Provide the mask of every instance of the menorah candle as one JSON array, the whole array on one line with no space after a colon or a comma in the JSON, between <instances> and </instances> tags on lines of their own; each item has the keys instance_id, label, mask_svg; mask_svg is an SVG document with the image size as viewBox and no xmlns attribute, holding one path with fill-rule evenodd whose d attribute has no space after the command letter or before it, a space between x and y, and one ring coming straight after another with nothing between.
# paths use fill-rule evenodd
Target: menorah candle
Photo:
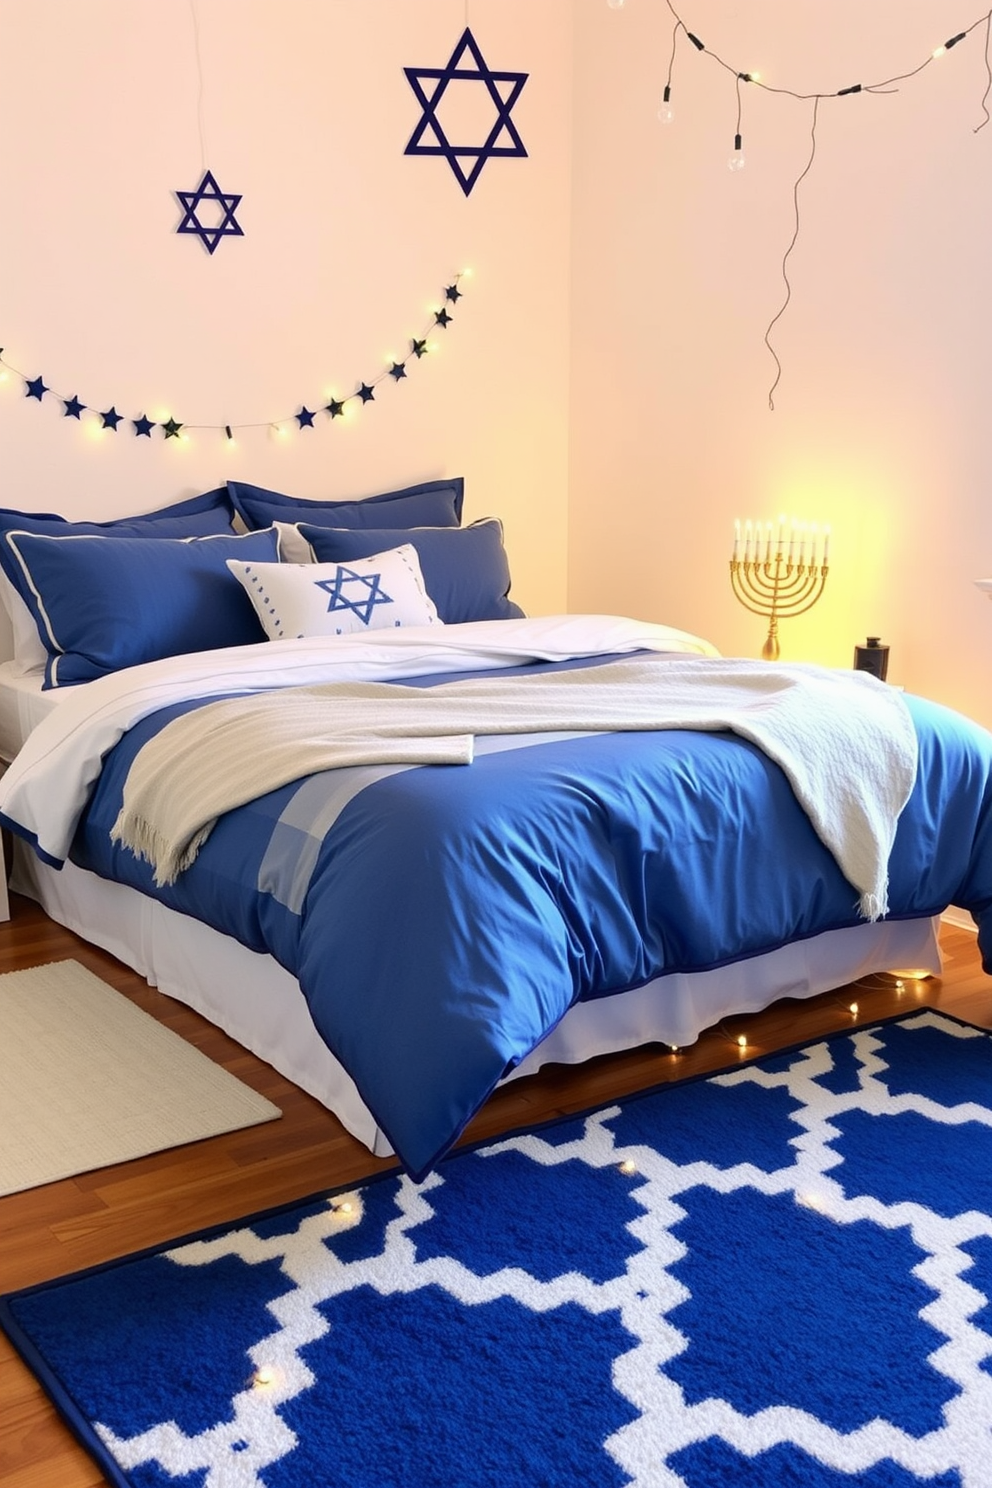
<instances>
[{"instance_id":1,"label":"menorah candle","mask_svg":"<svg viewBox=\"0 0 992 1488\"><path fill-rule=\"evenodd\" d=\"M777 522L735 519L733 553L729 567L733 593L746 609L768 620L768 632L760 654L764 660L777 660L780 654L778 631L780 621L806 613L818 600L824 589L829 551L829 527L823 527L822 560L821 566L821 527L782 515ZM743 545L744 563L739 561Z\"/></svg>"}]
</instances>

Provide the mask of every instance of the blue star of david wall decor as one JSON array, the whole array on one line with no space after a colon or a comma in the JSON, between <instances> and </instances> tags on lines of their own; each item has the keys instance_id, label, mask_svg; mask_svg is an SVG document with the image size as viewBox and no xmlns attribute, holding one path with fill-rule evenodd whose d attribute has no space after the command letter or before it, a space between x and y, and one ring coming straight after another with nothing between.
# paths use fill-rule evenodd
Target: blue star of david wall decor
<instances>
[{"instance_id":1,"label":"blue star of david wall decor","mask_svg":"<svg viewBox=\"0 0 992 1488\"><path fill-rule=\"evenodd\" d=\"M404 72L423 109L423 114L403 153L409 155L440 155L445 157L466 196L471 192L487 160L497 157L527 157L527 152L510 115L529 74L520 72L493 71L486 62L470 30L466 27L445 68L404 68ZM438 117L438 109L450 82L466 80L484 85L496 109L495 122L482 144L451 144ZM475 66L461 66L465 53L470 54ZM462 163L463 158L472 163L467 170ZM423 80L431 80L433 88L425 87Z\"/></svg>"},{"instance_id":2,"label":"blue star of david wall decor","mask_svg":"<svg viewBox=\"0 0 992 1488\"><path fill-rule=\"evenodd\" d=\"M381 589L381 575L377 573L361 574L340 564L334 578L316 582L316 586L329 594L328 613L338 610L351 610L366 626L370 623L375 606L394 603L392 598ZM343 592L345 584L354 585L359 595L357 599L351 598Z\"/></svg>"},{"instance_id":3,"label":"blue star of david wall decor","mask_svg":"<svg viewBox=\"0 0 992 1488\"><path fill-rule=\"evenodd\" d=\"M199 237L210 254L214 253L223 236L244 236L243 230L237 222L234 214L242 199L242 195L222 192L211 171L206 170L196 190L192 192L176 191L176 196L184 210L185 214L176 230L178 234L191 234ZM198 209L205 203L218 203L222 213L220 223L212 225L201 222L198 216Z\"/></svg>"}]
</instances>

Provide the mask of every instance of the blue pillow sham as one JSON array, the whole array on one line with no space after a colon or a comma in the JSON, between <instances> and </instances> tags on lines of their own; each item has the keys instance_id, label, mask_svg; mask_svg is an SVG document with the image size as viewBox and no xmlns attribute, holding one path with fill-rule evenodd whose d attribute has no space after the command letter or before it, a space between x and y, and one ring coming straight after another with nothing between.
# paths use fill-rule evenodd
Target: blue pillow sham
<instances>
[{"instance_id":1,"label":"blue pillow sham","mask_svg":"<svg viewBox=\"0 0 992 1488\"><path fill-rule=\"evenodd\" d=\"M267 528L274 520L293 524L302 520L318 525L361 530L372 528L397 528L419 526L457 527L461 521L464 491L463 477L432 481L360 499L343 501L314 501L295 498L237 481L229 481L227 487L233 505L249 529Z\"/></svg>"},{"instance_id":2,"label":"blue pillow sham","mask_svg":"<svg viewBox=\"0 0 992 1488\"><path fill-rule=\"evenodd\" d=\"M384 529L357 531L326 528L301 522L296 527L309 544L317 562L347 562L409 543L417 550L426 589L444 624L523 617L524 611L507 597L511 582L508 560L503 544L502 525L497 519L486 519L464 527L417 527L399 530Z\"/></svg>"},{"instance_id":3,"label":"blue pillow sham","mask_svg":"<svg viewBox=\"0 0 992 1488\"><path fill-rule=\"evenodd\" d=\"M218 534L233 535L234 508L226 488L226 486L149 513L109 520L104 522L74 521L52 513L27 513L0 507L0 568L24 599L28 600L23 587L23 572L10 550L6 538L9 531L14 530L58 537L77 535L104 535L117 537L180 538Z\"/></svg>"},{"instance_id":4,"label":"blue pillow sham","mask_svg":"<svg viewBox=\"0 0 992 1488\"><path fill-rule=\"evenodd\" d=\"M265 635L249 598L226 566L228 558L274 562L278 557L277 533L271 529L245 535L213 535L189 538L118 537L86 534L58 537L24 531L8 531L6 541L19 570L22 589L48 654L44 686L50 688L84 682L139 663L192 652L264 641Z\"/></svg>"}]
</instances>

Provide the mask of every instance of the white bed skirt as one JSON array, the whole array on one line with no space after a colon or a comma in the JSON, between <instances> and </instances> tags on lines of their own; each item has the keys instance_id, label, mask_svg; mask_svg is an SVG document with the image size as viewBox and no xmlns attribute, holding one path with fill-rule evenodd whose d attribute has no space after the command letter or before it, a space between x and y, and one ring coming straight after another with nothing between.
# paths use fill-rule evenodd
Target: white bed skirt
<instances>
[{"instance_id":1,"label":"white bed skirt","mask_svg":"<svg viewBox=\"0 0 992 1488\"><path fill-rule=\"evenodd\" d=\"M349 1132L378 1156L392 1151L360 1097L353 1082L317 1034L298 982L272 959L128 887L115 884L68 864L60 872L49 868L17 843L11 887L37 900L51 918L114 955L165 994L189 1005L329 1108ZM669 975L634 991L574 1005L552 1032L507 1079L529 1075L547 1063L572 1063L654 1042L683 1047L694 1042L703 1030L732 1015L758 1011L781 997L807 998L874 973L905 967L939 974L938 919L862 924L847 930L829 932L716 971Z\"/></svg>"}]
</instances>

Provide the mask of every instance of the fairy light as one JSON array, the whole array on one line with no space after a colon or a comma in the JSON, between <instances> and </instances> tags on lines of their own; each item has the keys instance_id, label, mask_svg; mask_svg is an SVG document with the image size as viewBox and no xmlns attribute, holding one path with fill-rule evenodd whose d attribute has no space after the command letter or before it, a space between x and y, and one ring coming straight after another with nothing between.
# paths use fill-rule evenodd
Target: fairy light
<instances>
[{"instance_id":1,"label":"fairy light","mask_svg":"<svg viewBox=\"0 0 992 1488\"><path fill-rule=\"evenodd\" d=\"M803 1207L822 1213L826 1212L828 1207L826 1198L823 1194L813 1191L802 1191L795 1194L795 1202Z\"/></svg>"},{"instance_id":2,"label":"fairy light","mask_svg":"<svg viewBox=\"0 0 992 1488\"><path fill-rule=\"evenodd\" d=\"M619 1171L626 1175L631 1175L637 1172L635 1163L630 1159L626 1159L619 1164Z\"/></svg>"},{"instance_id":3,"label":"fairy light","mask_svg":"<svg viewBox=\"0 0 992 1488\"><path fill-rule=\"evenodd\" d=\"M63 403L63 412L85 423L89 433L118 432L119 425L129 429L134 437L155 436L180 445L189 445L193 433L210 432L221 436L229 447L235 443L235 431L268 429L272 436L284 439L291 433L317 427L315 421L332 422L337 418L353 416L357 406L374 401L375 391L384 380L395 383L406 380L410 363L437 352L439 342L431 334L439 329L445 332L454 319L452 309L463 296L462 282L472 276L472 269L466 268L457 272L444 288L442 301L430 307L430 321L419 336L410 338L406 354L390 357L374 379L357 383L354 391L340 398L334 397L313 411L304 402L297 413L251 423L236 423L230 419L216 424L201 424L178 420L168 412L154 419L145 416L129 417L118 413L114 405L104 411L87 404L74 395L70 398L45 384L41 377L32 378L4 359L0 346L0 383L8 382L12 375L21 380L29 397L40 403L48 395Z\"/></svg>"},{"instance_id":4,"label":"fairy light","mask_svg":"<svg viewBox=\"0 0 992 1488\"><path fill-rule=\"evenodd\" d=\"M720 1034L727 1042L735 1045L741 1049L747 1048L750 1044L745 1033L735 1034L727 1028L724 1022L721 1021L714 1026L714 1031Z\"/></svg>"},{"instance_id":5,"label":"fairy light","mask_svg":"<svg viewBox=\"0 0 992 1488\"><path fill-rule=\"evenodd\" d=\"M274 1370L267 1366L261 1366L254 1371L251 1380L253 1387L257 1389L266 1389L272 1386L275 1382L276 1376Z\"/></svg>"}]
</instances>

